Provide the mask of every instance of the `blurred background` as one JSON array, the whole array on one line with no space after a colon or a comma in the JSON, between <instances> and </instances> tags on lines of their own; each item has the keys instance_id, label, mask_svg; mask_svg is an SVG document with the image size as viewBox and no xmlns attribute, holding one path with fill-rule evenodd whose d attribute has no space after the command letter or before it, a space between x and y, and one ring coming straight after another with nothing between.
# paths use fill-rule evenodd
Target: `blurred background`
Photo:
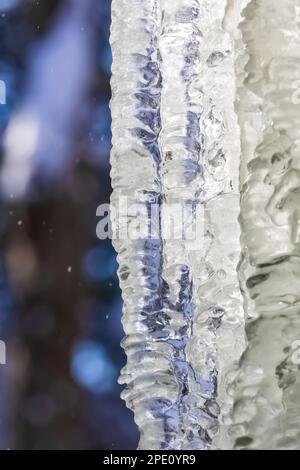
<instances>
[{"instance_id":1,"label":"blurred background","mask_svg":"<svg viewBox=\"0 0 300 470\"><path fill-rule=\"evenodd\" d=\"M136 449L138 440L138 433L131 413L120 398L121 387L117 383L120 368L125 364L125 357L119 343L123 335L121 324L121 299L116 272L116 256L109 240L101 241L96 237L96 209L100 204L110 202L109 156L111 137L109 112L111 51L109 46L110 0L0 0L0 133L1 141L0 198L0 340L5 341L7 349L6 365L0 365L0 449Z\"/></svg>"}]
</instances>

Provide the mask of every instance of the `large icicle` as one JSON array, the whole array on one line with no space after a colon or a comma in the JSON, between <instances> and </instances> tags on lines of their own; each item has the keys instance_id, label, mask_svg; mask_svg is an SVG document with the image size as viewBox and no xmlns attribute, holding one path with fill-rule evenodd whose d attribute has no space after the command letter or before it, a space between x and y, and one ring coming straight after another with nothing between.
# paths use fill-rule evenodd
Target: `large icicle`
<instances>
[{"instance_id":1,"label":"large icicle","mask_svg":"<svg viewBox=\"0 0 300 470\"><path fill-rule=\"evenodd\" d=\"M123 323L126 335L124 343L128 361L120 380L128 385L123 395L132 410L141 433L140 449L210 449L227 446L227 435L223 430L220 406L225 410L231 405L226 395L226 377L243 349L243 313L236 268L239 256L239 225L237 220L239 209L238 176L240 151L238 126L234 110L235 92L233 41L238 19L237 14L224 24L227 4L225 0L113 0L112 44L114 57L112 85L113 146L112 157L113 206L117 206L125 195L131 203L139 203L144 215L144 224L154 226L155 236L137 239L117 237L121 228L129 229L138 223L135 216L114 223L115 245L118 252L120 282L124 301ZM181 221L185 216L184 228L198 228L195 241L177 235L182 232ZM174 203L178 206L173 222L168 217L174 210ZM155 202L160 210L150 211Z\"/></svg>"},{"instance_id":2,"label":"large icicle","mask_svg":"<svg viewBox=\"0 0 300 470\"><path fill-rule=\"evenodd\" d=\"M300 80L300 39L299 22L300 2L296 0L277 2L270 0L252 0L245 10L241 30L248 57L245 72L239 86L238 109L242 140L241 185L241 214L243 255L240 271L242 287L245 295L246 327L248 346L243 356L238 374L231 391L235 401L231 434L235 441L236 448L265 449L300 449L300 430L299 423L300 401L299 343L300 335L299 297L300 264L299 253L300 127L299 98Z\"/></svg>"},{"instance_id":3,"label":"large icicle","mask_svg":"<svg viewBox=\"0 0 300 470\"><path fill-rule=\"evenodd\" d=\"M111 41L113 52L112 85L113 149L111 158L112 166L112 182L114 189L111 203L118 207L121 198L127 197L130 205L134 203L141 203L147 211L152 203L160 204L161 194L161 186L159 170L161 158L158 143L160 124L161 77L157 44L160 27L160 14L158 0L114 0L112 4L112 18ZM135 411L135 419L141 432L141 447L151 449L167 446L167 438L163 413L177 393L175 378L170 374L170 368L173 362L171 346L156 341L157 331L164 329L167 319L163 309L162 295L163 287L161 275L162 257L162 242L159 235L160 217L156 211L156 220L152 220L152 225L157 227L158 235L155 239L132 240L130 236L123 237L117 234L121 224L116 221L114 243L118 252L120 284L124 301L124 312L123 323L126 336L123 343L129 361L122 372L122 381L128 385L123 395L129 407ZM125 229L134 223L134 218L128 218L125 222Z\"/></svg>"}]
</instances>

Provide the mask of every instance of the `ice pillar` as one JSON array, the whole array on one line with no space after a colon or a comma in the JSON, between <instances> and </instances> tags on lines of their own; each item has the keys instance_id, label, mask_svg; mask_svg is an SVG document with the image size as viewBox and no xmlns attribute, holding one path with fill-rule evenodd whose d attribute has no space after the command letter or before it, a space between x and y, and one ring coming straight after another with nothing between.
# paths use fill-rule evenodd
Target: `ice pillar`
<instances>
[{"instance_id":1,"label":"ice pillar","mask_svg":"<svg viewBox=\"0 0 300 470\"><path fill-rule=\"evenodd\" d=\"M113 121L112 182L114 188L112 197L114 244L118 252L119 275L124 303L123 325L126 334L123 343L128 359L121 375L121 382L128 384L123 396L134 414L141 433L140 449L211 449L229 446L225 420L233 401L227 393L228 378L244 347L243 308L236 267L240 257L239 194L240 138L235 106L235 60L234 47L239 15L225 0L113 0L111 41L113 52L112 101L111 105Z\"/></svg>"}]
</instances>

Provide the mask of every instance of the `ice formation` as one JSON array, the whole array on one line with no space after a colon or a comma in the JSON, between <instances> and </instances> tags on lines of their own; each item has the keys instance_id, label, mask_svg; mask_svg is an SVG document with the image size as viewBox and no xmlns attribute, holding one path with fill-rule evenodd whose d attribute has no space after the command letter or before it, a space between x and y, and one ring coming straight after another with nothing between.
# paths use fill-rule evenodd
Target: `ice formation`
<instances>
[{"instance_id":1,"label":"ice formation","mask_svg":"<svg viewBox=\"0 0 300 470\"><path fill-rule=\"evenodd\" d=\"M246 330L248 345L241 360L238 375L233 385L232 392L235 398L232 433L235 447L258 449L300 449L300 427L299 423L300 399L299 347L300 343L299 290L300 268L299 245L300 131L299 95L300 85L300 36L299 23L300 1L286 0L280 3L269 0L250 1L244 12L244 19L240 26L242 39L247 55L243 76L239 84L239 100L237 108L240 122L242 149L240 178L241 184L241 204L242 252L240 268L241 286L245 296Z\"/></svg>"},{"instance_id":2,"label":"ice formation","mask_svg":"<svg viewBox=\"0 0 300 470\"><path fill-rule=\"evenodd\" d=\"M298 188L300 181L299 135L300 70L299 0L272 1L266 0L113 0L111 41L113 52L112 97L111 107L113 120L112 181L114 190L112 196L114 241L118 254L120 283L124 302L123 324L126 336L122 342L128 358L119 380L127 386L122 395L133 412L141 434L140 449L299 448L300 376L298 370L300 337L297 281L300 277ZM187 230L197 235L190 239Z\"/></svg>"}]
</instances>

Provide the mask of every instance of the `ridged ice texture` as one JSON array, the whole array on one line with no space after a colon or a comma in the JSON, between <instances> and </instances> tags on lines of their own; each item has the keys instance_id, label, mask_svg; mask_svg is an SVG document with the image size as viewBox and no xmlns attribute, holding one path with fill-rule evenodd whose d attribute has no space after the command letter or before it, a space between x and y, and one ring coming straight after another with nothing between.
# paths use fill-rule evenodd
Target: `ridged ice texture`
<instances>
[{"instance_id":1,"label":"ridged ice texture","mask_svg":"<svg viewBox=\"0 0 300 470\"><path fill-rule=\"evenodd\" d=\"M241 174L241 216L243 252L240 268L241 283L245 298L247 348L243 355L237 376L231 388L231 393L235 401L231 433L235 448L264 449L300 449L300 373L299 369L300 309L299 207L300 199L300 115L299 111L300 45L299 15L300 5L299 0L288 0L277 2L270 0L252 0L244 10L238 49L242 51L241 42L244 46L244 53L239 53L237 61L237 73L239 81L237 108L241 130L242 151Z\"/></svg>"},{"instance_id":2,"label":"ridged ice texture","mask_svg":"<svg viewBox=\"0 0 300 470\"><path fill-rule=\"evenodd\" d=\"M224 420L231 406L231 399L227 393L230 371L244 348L242 300L236 270L240 252L238 215L239 211L239 178L240 138L234 106L235 96L234 56L233 49L239 16L224 0L113 0L111 41L113 52L112 100L111 105L113 121L112 180L113 187L112 204L117 206L121 196L127 196L130 202L142 204L148 214L144 221L156 229L156 236L137 240L117 238L118 222L114 222L115 244L118 254L120 283L124 302L123 326L126 334L123 343L127 356L127 364L122 372L121 382L128 385L122 395L133 412L141 433L140 449L211 449L230 446ZM200 219L204 229L193 245L186 240L167 238L163 229L168 209L176 202L185 208L192 226ZM157 202L160 210L150 214L150 206ZM130 229L136 222L132 216L125 224Z\"/></svg>"}]
</instances>

